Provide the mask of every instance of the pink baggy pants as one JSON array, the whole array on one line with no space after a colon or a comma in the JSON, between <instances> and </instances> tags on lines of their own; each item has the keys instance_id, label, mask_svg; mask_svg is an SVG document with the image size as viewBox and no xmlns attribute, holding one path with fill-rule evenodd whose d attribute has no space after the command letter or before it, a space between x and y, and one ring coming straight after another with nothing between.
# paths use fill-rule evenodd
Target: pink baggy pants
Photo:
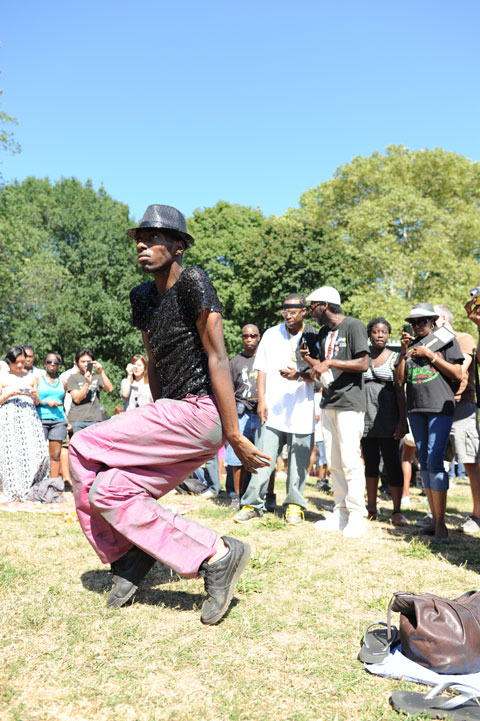
<instances>
[{"instance_id":1,"label":"pink baggy pants","mask_svg":"<svg viewBox=\"0 0 480 721\"><path fill-rule=\"evenodd\" d=\"M120 558L135 545L185 577L195 577L202 562L216 553L217 534L195 522L162 507L156 500L178 485L192 472L216 454L223 443L221 422L217 407L211 397L188 396L180 401L164 399L118 415L107 421L93 425L75 434L69 446L71 476L78 517L85 535L102 561L108 564Z\"/></svg>"}]
</instances>

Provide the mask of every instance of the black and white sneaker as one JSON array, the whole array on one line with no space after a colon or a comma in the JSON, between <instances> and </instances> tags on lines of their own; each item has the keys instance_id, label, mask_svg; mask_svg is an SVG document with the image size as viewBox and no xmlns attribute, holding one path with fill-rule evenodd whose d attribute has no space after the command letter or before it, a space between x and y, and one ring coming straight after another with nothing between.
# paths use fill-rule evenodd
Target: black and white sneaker
<instances>
[{"instance_id":1,"label":"black and white sneaker","mask_svg":"<svg viewBox=\"0 0 480 721\"><path fill-rule=\"evenodd\" d=\"M213 563L203 562L199 570L199 575L204 577L205 590L207 594L207 598L203 604L201 614L201 622L207 625L212 625L220 621L227 611L234 593L237 582L248 562L251 550L249 545L231 537L224 536L222 539L229 550L225 556Z\"/></svg>"}]
</instances>

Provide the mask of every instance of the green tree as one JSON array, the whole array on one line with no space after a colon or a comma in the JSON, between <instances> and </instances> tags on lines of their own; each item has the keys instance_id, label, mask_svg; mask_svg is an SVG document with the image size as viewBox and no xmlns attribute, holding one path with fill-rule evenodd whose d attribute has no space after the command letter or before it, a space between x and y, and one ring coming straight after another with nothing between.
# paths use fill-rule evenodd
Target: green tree
<instances>
[{"instance_id":1,"label":"green tree","mask_svg":"<svg viewBox=\"0 0 480 721\"><path fill-rule=\"evenodd\" d=\"M10 131L4 126L18 125L18 122L15 118L0 110L0 147L3 151L7 151L13 153L19 153L21 150L20 144L16 141L12 131ZM0 97L4 92L0 90Z\"/></svg>"},{"instance_id":2,"label":"green tree","mask_svg":"<svg viewBox=\"0 0 480 721\"><path fill-rule=\"evenodd\" d=\"M125 365L132 354L142 349L140 332L132 328L129 294L131 288L143 279L137 264L133 241L124 234L130 223L127 206L110 198L104 190L95 191L89 182L84 185L74 179L64 179L53 185L47 180L29 178L22 182L6 186L0 194L0 252L7 260L0 270L0 342L3 347L24 342L32 342L40 358L51 348L60 349L68 366L78 347L90 347L105 362L107 371L117 386L107 402L109 407L118 402L118 387Z\"/></svg>"},{"instance_id":3,"label":"green tree","mask_svg":"<svg viewBox=\"0 0 480 721\"><path fill-rule=\"evenodd\" d=\"M227 351L231 356L241 348L240 328L248 322L256 323L261 331L282 321L280 312L284 296L294 292L307 293L324 283L336 283L352 292L356 281L356 269L353 257L346 258L342 244L334 233L325 233L321 227L314 225L304 213L298 210L289 211L282 217L265 218L258 209L229 204L223 201L210 208L196 211L189 221L189 230L196 239L196 243L186 256L186 263L199 265L208 273L224 306L224 320ZM340 252L344 262L339 263Z\"/></svg>"},{"instance_id":4,"label":"green tree","mask_svg":"<svg viewBox=\"0 0 480 721\"><path fill-rule=\"evenodd\" d=\"M480 164L471 162L464 157L441 149L412 151L402 146L390 146L384 156L376 152L369 158L358 157L338 170L332 179L305 193L301 199L301 212L307 223L334 237L339 246L339 265L347 263L356 268L356 281L350 288L337 283L348 311L366 321L375 315L384 314L392 320L394 329L398 334L404 317L416 302L446 303L454 312L457 328L469 329L470 324L463 313L463 304L468 298L468 289L480 283Z\"/></svg>"}]
</instances>

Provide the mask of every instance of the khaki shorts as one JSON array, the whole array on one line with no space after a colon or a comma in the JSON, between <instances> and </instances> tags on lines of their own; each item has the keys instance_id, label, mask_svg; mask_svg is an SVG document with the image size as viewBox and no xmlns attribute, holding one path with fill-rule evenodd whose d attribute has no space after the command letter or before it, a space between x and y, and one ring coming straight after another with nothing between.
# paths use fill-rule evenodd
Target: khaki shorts
<instances>
[{"instance_id":1,"label":"khaki shorts","mask_svg":"<svg viewBox=\"0 0 480 721\"><path fill-rule=\"evenodd\" d=\"M457 403L455 409L454 418L451 435L453 436L456 460L465 463L473 463L480 462L480 441L478 423L478 410L475 403L466 401Z\"/></svg>"}]
</instances>

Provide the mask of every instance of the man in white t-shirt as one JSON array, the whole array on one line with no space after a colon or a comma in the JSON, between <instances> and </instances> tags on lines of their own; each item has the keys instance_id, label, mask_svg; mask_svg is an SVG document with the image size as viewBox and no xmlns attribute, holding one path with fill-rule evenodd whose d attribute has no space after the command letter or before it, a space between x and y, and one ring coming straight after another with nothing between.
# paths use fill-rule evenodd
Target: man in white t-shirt
<instances>
[{"instance_id":1,"label":"man in white t-shirt","mask_svg":"<svg viewBox=\"0 0 480 721\"><path fill-rule=\"evenodd\" d=\"M251 479L248 487L241 500L241 511L233 518L236 523L246 523L262 517L265 507L264 502L270 476L282 447L286 442L288 450L287 494L283 502L287 524L297 526L303 522L305 505L303 493L313 440L314 404L313 384L303 380L310 380L307 364L302 361L299 351L300 342L304 340L310 346L315 347L316 333L312 327L305 327L306 300L300 294L291 294L285 299L282 310L285 322L268 329L264 334L257 350L254 368L257 372L258 414L261 424L257 437L257 447L272 458L270 465L260 469Z\"/></svg>"}]
</instances>

